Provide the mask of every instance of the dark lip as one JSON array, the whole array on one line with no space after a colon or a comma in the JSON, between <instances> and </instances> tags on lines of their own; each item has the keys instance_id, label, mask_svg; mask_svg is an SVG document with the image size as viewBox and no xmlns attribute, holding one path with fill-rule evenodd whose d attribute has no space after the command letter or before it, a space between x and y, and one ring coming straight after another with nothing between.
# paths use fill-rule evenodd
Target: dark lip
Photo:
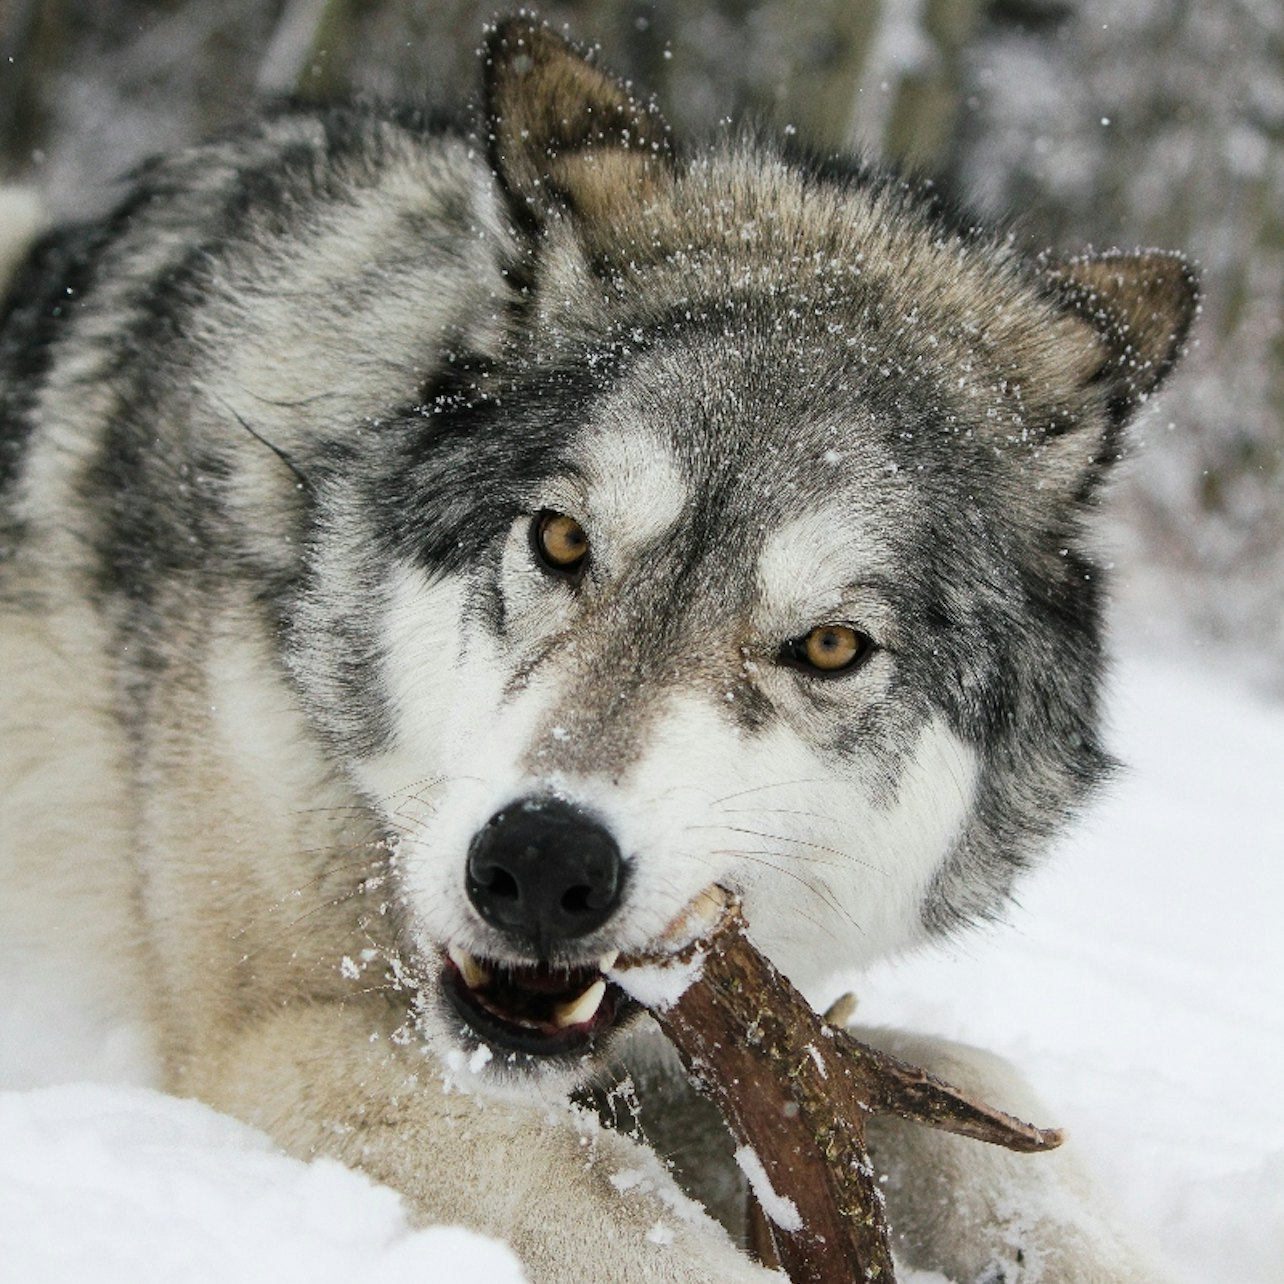
<instances>
[{"instance_id":1,"label":"dark lip","mask_svg":"<svg viewBox=\"0 0 1284 1284\"><path fill-rule=\"evenodd\" d=\"M543 964L516 966L488 962L484 965L495 975L496 983L474 990L468 987L453 960L443 955L442 990L447 1001L473 1034L496 1049L538 1059L579 1056L593 1052L600 1040L613 1031L636 1005L611 981L591 1020L559 1029L544 1011L561 999L573 999L602 975L595 966L554 970Z\"/></svg>"}]
</instances>

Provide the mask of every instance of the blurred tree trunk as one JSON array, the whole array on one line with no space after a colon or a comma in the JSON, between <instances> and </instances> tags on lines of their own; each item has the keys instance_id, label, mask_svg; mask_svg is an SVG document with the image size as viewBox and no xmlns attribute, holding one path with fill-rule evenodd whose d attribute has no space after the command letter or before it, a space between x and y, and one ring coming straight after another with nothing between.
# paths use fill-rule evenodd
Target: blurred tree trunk
<instances>
[{"instance_id":1,"label":"blurred tree trunk","mask_svg":"<svg viewBox=\"0 0 1284 1284\"><path fill-rule=\"evenodd\" d=\"M0 162L11 172L27 163L33 143L45 136L47 123L42 85L54 74L64 53L62 35L65 28L63 5L56 0L0 0Z\"/></svg>"},{"instance_id":2,"label":"blurred tree trunk","mask_svg":"<svg viewBox=\"0 0 1284 1284\"><path fill-rule=\"evenodd\" d=\"M923 0L922 27L927 53L917 66L906 70L901 77L887 130L884 148L895 159L918 170L937 171L947 163L963 100L968 92L965 55L981 24L984 8L980 0Z\"/></svg>"}]
</instances>

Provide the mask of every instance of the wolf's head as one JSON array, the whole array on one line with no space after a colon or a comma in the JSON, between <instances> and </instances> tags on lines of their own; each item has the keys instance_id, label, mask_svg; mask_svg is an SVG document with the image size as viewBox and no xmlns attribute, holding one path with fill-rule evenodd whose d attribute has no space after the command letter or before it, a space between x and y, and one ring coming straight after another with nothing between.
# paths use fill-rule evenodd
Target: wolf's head
<instances>
[{"instance_id":1,"label":"wolf's head","mask_svg":"<svg viewBox=\"0 0 1284 1284\"><path fill-rule=\"evenodd\" d=\"M576 1057L616 1022L618 997L599 977L616 952L643 948L708 884L739 891L758 944L799 984L999 910L1013 881L1109 767L1098 734L1101 575L1084 548L1084 528L1127 421L1174 363L1196 305L1192 275L1180 258L1154 253L1030 262L891 177L797 163L748 140L682 155L659 115L545 28L515 19L492 33L486 58L486 144L505 250L493 267L501 309L459 324L425 403L321 493L297 667L334 741L397 832L406 927L422 960L441 959L442 984L474 1039L551 1063Z\"/></svg>"}]
</instances>

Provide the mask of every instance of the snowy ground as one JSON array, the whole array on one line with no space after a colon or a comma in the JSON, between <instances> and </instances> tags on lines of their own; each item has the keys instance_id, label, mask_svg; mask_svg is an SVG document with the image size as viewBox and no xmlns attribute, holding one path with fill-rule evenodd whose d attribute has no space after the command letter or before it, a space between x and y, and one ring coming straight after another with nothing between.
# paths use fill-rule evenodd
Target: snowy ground
<instances>
[{"instance_id":1,"label":"snowy ground","mask_svg":"<svg viewBox=\"0 0 1284 1284\"><path fill-rule=\"evenodd\" d=\"M1134 660L1120 669L1113 706L1113 747L1131 766L1108 800L1025 889L1009 927L952 952L885 969L861 981L861 1020L905 1024L1001 1050L1023 1068L1069 1130L1111 1195L1122 1222L1150 1236L1176 1279L1193 1284L1283 1284L1284 1276L1284 791L1284 707L1268 706L1217 676L1211 658L1197 669Z\"/></svg>"},{"instance_id":2,"label":"snowy ground","mask_svg":"<svg viewBox=\"0 0 1284 1284\"><path fill-rule=\"evenodd\" d=\"M1011 926L952 953L903 962L860 980L862 1019L914 1026L981 1043L1010 1055L1025 1068L1091 1160L1124 1220L1157 1242L1177 1281L1281 1284L1284 1259L1284 861L1284 708L1264 706L1210 670L1134 661L1122 667L1114 706L1115 746L1133 766L1088 827L1028 886ZM142 1086L147 1066L127 1032L94 1015L61 1008L53 1030L39 992L11 987L0 963L0 1191L0 1279L33 1284L193 1284L270 1280L275 1284L410 1280L439 1284L516 1284L522 1273L505 1248L457 1230L410 1231L396 1196L331 1162L304 1165L275 1153L264 1137L197 1104L170 1099Z\"/></svg>"}]
</instances>

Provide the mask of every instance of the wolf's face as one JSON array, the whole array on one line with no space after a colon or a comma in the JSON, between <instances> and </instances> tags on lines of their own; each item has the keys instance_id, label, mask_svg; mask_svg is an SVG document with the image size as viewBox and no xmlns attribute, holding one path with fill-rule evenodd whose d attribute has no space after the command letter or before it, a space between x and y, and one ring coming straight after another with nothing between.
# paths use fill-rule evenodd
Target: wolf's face
<instances>
[{"instance_id":1,"label":"wolf's face","mask_svg":"<svg viewBox=\"0 0 1284 1284\"><path fill-rule=\"evenodd\" d=\"M417 410L385 428L379 456L353 460L322 487L293 664L332 742L395 833L404 939L448 1036L554 1066L599 1045L627 1006L605 976L617 955L643 949L710 883L739 892L759 946L799 985L997 908L1018 871L1106 768L1096 732L1097 575L1081 548L1080 526L1122 422L1172 362L1192 305L1181 263L1158 255L1031 268L978 235L958 231L896 189L849 176L825 179L744 147L678 164L669 157L656 119L547 32L518 26L492 41L489 89L495 174L526 257L504 268L522 283L511 313L486 341L466 342Z\"/></svg>"},{"instance_id":2,"label":"wolf's face","mask_svg":"<svg viewBox=\"0 0 1284 1284\"><path fill-rule=\"evenodd\" d=\"M359 768L366 792L392 806L403 829L399 868L423 940L452 950L463 973L549 961L571 972L544 1003L521 1000L541 1034L512 1033L489 1002L488 1038L515 1046L574 1045L593 1025L579 998L601 992L585 969L605 955L646 946L704 886L717 882L740 890L765 949L802 982L839 962L881 953L918 935L930 882L974 803L977 754L911 677L930 643L909 630L900 549L916 521L893 451L879 440L861 442L832 407L804 404L785 342L769 334L754 352L742 331L740 352L721 334L665 337L656 350L625 356L593 391L554 376L536 397L538 421L517 425L505 395L495 409L524 443L547 432L547 450L503 471L507 493L468 499L469 550L446 570L426 559L398 559L386 570L381 684L392 734Z\"/></svg>"}]
</instances>

